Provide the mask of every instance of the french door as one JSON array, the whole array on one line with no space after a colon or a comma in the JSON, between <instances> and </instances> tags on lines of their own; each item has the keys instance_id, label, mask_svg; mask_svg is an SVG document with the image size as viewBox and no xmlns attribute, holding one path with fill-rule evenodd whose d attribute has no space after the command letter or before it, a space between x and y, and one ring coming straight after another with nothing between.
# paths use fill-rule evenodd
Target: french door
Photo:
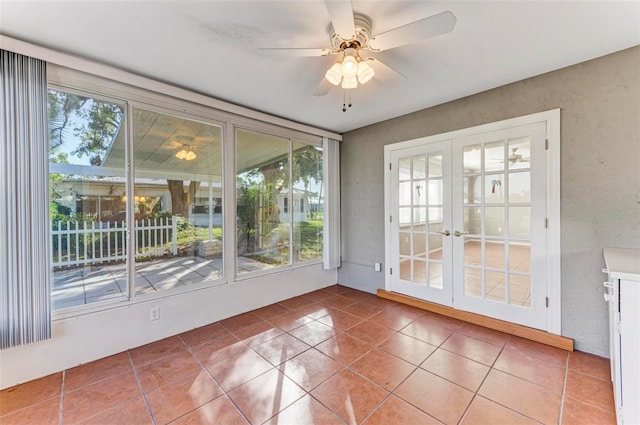
<instances>
[{"instance_id":1,"label":"french door","mask_svg":"<svg viewBox=\"0 0 640 425\"><path fill-rule=\"evenodd\" d=\"M390 218L394 229L394 237L391 242L392 251L396 253L392 271L394 291L451 306L452 295L451 276L451 255L442 255L451 251L451 211L450 144L445 141L399 151L392 153L392 186L395 191L392 208L396 213Z\"/></svg>"},{"instance_id":2,"label":"french door","mask_svg":"<svg viewBox=\"0 0 640 425\"><path fill-rule=\"evenodd\" d=\"M544 329L546 325L546 302L547 292L546 254L545 123L542 122L393 150L390 156L390 211L391 257L390 282L391 290L425 300L532 327Z\"/></svg>"}]
</instances>

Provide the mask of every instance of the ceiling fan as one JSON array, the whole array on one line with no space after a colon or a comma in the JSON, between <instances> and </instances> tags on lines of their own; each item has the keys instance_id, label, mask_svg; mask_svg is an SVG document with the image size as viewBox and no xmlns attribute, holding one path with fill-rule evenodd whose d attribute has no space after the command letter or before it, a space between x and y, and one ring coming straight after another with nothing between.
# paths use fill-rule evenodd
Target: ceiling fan
<instances>
[{"instance_id":1,"label":"ceiling fan","mask_svg":"<svg viewBox=\"0 0 640 425\"><path fill-rule=\"evenodd\" d=\"M530 158L523 157L523 155L522 154L518 154L517 152L519 148L517 146L516 148L512 148L512 153L508 156L508 160L509 162L512 166L516 164L518 162L528 162Z\"/></svg>"},{"instance_id":2,"label":"ceiling fan","mask_svg":"<svg viewBox=\"0 0 640 425\"><path fill-rule=\"evenodd\" d=\"M371 22L367 17L353 12L351 0L324 0L331 19L329 48L262 48L262 52L281 57L317 57L337 55L338 59L326 72L324 77L313 93L316 96L325 96L333 86L340 86L347 91L365 83L375 77L385 82L400 79L406 80L406 77L374 57L366 57L365 52L381 52L451 32L454 28L457 20L452 12L447 11L406 24L374 35L371 30ZM343 112L347 109L343 104Z\"/></svg>"}]
</instances>

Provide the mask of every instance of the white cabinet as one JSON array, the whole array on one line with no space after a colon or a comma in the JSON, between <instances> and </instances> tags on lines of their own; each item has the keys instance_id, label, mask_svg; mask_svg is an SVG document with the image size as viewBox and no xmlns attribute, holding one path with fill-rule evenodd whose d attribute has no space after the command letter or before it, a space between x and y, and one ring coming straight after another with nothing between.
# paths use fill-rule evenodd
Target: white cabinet
<instances>
[{"instance_id":1,"label":"white cabinet","mask_svg":"<svg viewBox=\"0 0 640 425\"><path fill-rule=\"evenodd\" d=\"M609 248L604 248L604 255L609 279L604 284L607 289L605 299L609 304L610 338L610 360L617 420L619 425L640 424L640 250Z\"/></svg>"}]
</instances>

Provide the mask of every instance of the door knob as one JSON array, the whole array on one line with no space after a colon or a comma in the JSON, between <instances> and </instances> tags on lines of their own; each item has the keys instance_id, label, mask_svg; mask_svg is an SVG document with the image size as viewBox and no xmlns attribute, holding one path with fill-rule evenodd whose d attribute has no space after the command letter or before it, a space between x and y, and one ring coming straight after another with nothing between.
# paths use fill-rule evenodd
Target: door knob
<instances>
[{"instance_id":1,"label":"door knob","mask_svg":"<svg viewBox=\"0 0 640 425\"><path fill-rule=\"evenodd\" d=\"M442 234L442 235L446 236L450 236L451 234L452 233L448 230L444 230L446 231L437 231L436 233Z\"/></svg>"},{"instance_id":2,"label":"door knob","mask_svg":"<svg viewBox=\"0 0 640 425\"><path fill-rule=\"evenodd\" d=\"M469 234L469 232L465 231L459 232L461 231L456 230L455 232L454 230L454 236L458 237L465 234Z\"/></svg>"}]
</instances>

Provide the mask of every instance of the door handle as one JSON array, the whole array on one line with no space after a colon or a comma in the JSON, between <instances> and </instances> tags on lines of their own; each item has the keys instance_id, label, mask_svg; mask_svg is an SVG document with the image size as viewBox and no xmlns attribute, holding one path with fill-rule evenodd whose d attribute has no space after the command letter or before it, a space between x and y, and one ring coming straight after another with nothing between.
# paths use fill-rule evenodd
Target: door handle
<instances>
[{"instance_id":1,"label":"door handle","mask_svg":"<svg viewBox=\"0 0 640 425\"><path fill-rule=\"evenodd\" d=\"M444 230L446 231L437 231L436 233L442 234L442 235L446 236L450 236L451 234L452 233L448 230Z\"/></svg>"},{"instance_id":2,"label":"door handle","mask_svg":"<svg viewBox=\"0 0 640 425\"><path fill-rule=\"evenodd\" d=\"M455 232L454 230L454 236L458 237L465 234L469 234L469 232L465 231L459 232L461 231L456 230Z\"/></svg>"}]
</instances>

